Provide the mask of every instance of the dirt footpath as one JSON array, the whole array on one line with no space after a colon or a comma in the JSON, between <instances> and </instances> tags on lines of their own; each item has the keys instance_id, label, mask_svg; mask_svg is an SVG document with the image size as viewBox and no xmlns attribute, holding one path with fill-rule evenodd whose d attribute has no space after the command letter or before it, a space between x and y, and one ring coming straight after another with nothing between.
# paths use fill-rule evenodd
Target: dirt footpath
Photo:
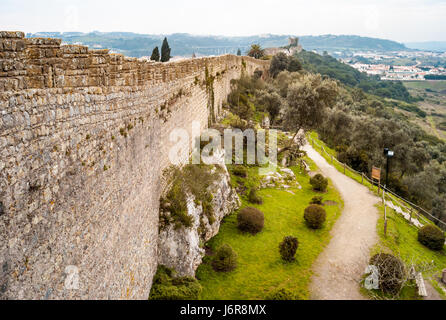
<instances>
[{"instance_id":1,"label":"dirt footpath","mask_svg":"<svg viewBox=\"0 0 446 320\"><path fill-rule=\"evenodd\" d=\"M316 163L323 175L329 177L340 193L344 201L344 209L341 215L331 230L332 239L316 261L313 268L314 273L310 287L311 299L322 300L354 300L367 299L359 293L359 281L366 267L369 256L370 248L378 242L376 228L378 217L378 211L375 206L380 200L369 189L344 175L328 164L326 160L308 144L303 148L310 158Z\"/></svg>"}]
</instances>

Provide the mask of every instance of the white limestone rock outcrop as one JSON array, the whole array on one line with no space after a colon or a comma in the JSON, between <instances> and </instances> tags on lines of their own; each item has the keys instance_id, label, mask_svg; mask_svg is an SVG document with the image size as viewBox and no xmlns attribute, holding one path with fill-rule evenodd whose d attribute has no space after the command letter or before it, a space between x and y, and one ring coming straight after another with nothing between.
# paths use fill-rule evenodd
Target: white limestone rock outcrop
<instances>
[{"instance_id":1,"label":"white limestone rock outcrop","mask_svg":"<svg viewBox=\"0 0 446 320\"><path fill-rule=\"evenodd\" d=\"M222 219L237 209L241 204L240 200L236 192L230 185L230 176L223 161L222 167L225 168L218 178L210 188L213 197L212 204L215 220L212 225L204 213L201 205L197 204L193 195L187 196L187 213L193 217L193 226L188 228L184 227L176 229L174 224L170 224L160 231L158 241L158 264L166 266L170 268L174 268L180 276L194 276L196 270L201 263L205 252L203 248L204 243L213 237L218 233Z\"/></svg>"},{"instance_id":2,"label":"white limestone rock outcrop","mask_svg":"<svg viewBox=\"0 0 446 320\"><path fill-rule=\"evenodd\" d=\"M261 183L260 188L280 188L285 189L294 188L301 189L300 185L296 179L294 172L288 168L279 168L279 171L272 171L267 174L261 179Z\"/></svg>"}]
</instances>

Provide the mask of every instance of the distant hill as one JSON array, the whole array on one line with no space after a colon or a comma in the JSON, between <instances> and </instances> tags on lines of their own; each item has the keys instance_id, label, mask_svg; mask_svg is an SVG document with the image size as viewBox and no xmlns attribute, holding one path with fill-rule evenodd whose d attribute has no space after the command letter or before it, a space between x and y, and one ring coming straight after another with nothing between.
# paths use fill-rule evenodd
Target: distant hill
<instances>
[{"instance_id":1,"label":"distant hill","mask_svg":"<svg viewBox=\"0 0 446 320\"><path fill-rule=\"evenodd\" d=\"M258 43L264 48L286 46L290 35L258 35L246 37L206 36L199 36L181 33L167 35L174 56L189 56L193 53L200 55L218 55L228 53L235 54L239 48L245 53L253 43ZM50 37L61 38L64 42L72 44L77 43L86 45L92 48L108 48L115 52L135 57L150 56L152 49L156 46L161 46L164 35L141 34L126 32L93 32L89 33L71 32L61 33L57 32L40 32L32 34L27 34L27 37ZM408 49L402 44L389 40L343 35L339 36L331 35L323 35L321 36L299 36L300 44L307 50L329 51L342 50L373 50L384 51L403 50Z\"/></svg>"},{"instance_id":2,"label":"distant hill","mask_svg":"<svg viewBox=\"0 0 446 320\"><path fill-rule=\"evenodd\" d=\"M87 34L77 33L40 32L33 34L27 34L28 37L51 37L60 38L67 43L81 43L93 48L108 48L116 52L135 57L150 56L152 49L156 46L161 47L163 38L167 36L169 44L172 49L172 55L177 56L189 56L193 53L204 56L213 55L219 55L227 53L236 54L237 50L241 49L244 54L252 44L257 43L264 47L276 47L288 45L288 36L282 35L271 35L243 37L209 36L199 36L180 33L168 35L152 35L118 32L111 32L105 33L99 32L85 33Z\"/></svg>"},{"instance_id":3,"label":"distant hill","mask_svg":"<svg viewBox=\"0 0 446 320\"><path fill-rule=\"evenodd\" d=\"M405 45L410 48L415 49L423 50L434 51L446 52L446 41L435 41L431 42L414 42L406 43Z\"/></svg>"},{"instance_id":4,"label":"distant hill","mask_svg":"<svg viewBox=\"0 0 446 320\"><path fill-rule=\"evenodd\" d=\"M330 51L338 49L341 50L349 49L354 50L365 50L388 51L395 51L408 50L404 44L389 40L351 35L321 35L319 36L306 36L300 37L300 42L304 49L309 50L324 50Z\"/></svg>"},{"instance_id":5,"label":"distant hill","mask_svg":"<svg viewBox=\"0 0 446 320\"><path fill-rule=\"evenodd\" d=\"M296 55L300 60L304 69L313 73L318 73L338 80L344 84L353 87L361 88L365 92L385 98L391 98L411 102L412 98L408 91L400 81L381 81L378 76L370 76L355 69L348 65L341 62L329 55L321 55L308 51L304 50Z\"/></svg>"}]
</instances>

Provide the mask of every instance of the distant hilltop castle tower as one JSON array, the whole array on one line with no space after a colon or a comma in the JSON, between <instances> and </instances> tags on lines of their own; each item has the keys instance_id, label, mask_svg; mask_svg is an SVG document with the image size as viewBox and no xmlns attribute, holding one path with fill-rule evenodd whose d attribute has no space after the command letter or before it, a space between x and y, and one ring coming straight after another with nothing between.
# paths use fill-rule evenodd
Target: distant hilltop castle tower
<instances>
[{"instance_id":1,"label":"distant hilltop castle tower","mask_svg":"<svg viewBox=\"0 0 446 320\"><path fill-rule=\"evenodd\" d=\"M291 56L302 51L302 47L299 43L299 38L297 37L289 37L288 40L288 46L280 47L266 48L265 50L265 54L268 55L275 55L281 52L285 53L286 55Z\"/></svg>"},{"instance_id":2,"label":"distant hilltop castle tower","mask_svg":"<svg viewBox=\"0 0 446 320\"><path fill-rule=\"evenodd\" d=\"M299 38L297 37L289 37L289 46L292 47L298 47Z\"/></svg>"}]
</instances>

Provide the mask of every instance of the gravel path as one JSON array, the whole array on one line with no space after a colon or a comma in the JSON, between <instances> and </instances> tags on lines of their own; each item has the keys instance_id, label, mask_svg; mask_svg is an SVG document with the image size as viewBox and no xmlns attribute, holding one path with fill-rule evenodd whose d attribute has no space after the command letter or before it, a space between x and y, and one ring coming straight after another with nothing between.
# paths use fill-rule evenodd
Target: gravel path
<instances>
[{"instance_id":1,"label":"gravel path","mask_svg":"<svg viewBox=\"0 0 446 320\"><path fill-rule=\"evenodd\" d=\"M341 215L331 230L332 239L316 261L313 268L314 273L310 287L311 299L320 300L357 300L366 299L359 291L359 281L366 267L369 256L370 248L378 242L376 227L379 212L375 206L381 200L371 193L369 189L344 175L328 164L326 160L308 144L303 148L310 158L316 163L323 175L329 177L340 193L344 201L344 209Z\"/></svg>"}]
</instances>

